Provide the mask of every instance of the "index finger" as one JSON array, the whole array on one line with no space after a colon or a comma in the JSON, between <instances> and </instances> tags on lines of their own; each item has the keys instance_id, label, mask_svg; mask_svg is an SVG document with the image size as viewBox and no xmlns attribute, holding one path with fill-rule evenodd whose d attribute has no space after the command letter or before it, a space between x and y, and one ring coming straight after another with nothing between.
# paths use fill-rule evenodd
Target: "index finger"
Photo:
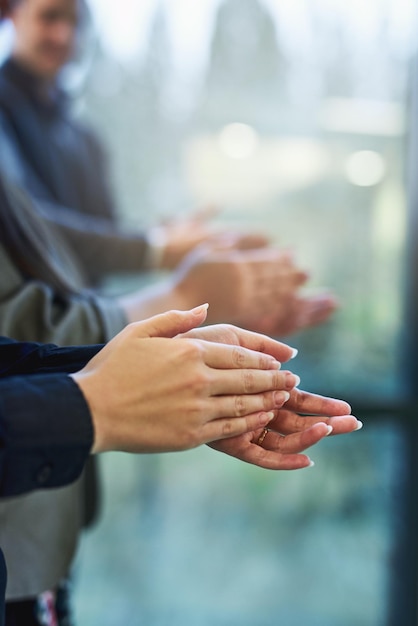
<instances>
[{"instance_id":1,"label":"index finger","mask_svg":"<svg viewBox=\"0 0 418 626\"><path fill-rule=\"evenodd\" d=\"M275 411L276 416L269 425L269 429L277 432L283 435L289 435L296 432L300 432L318 423L324 423L333 427L332 435L342 434L346 434L360 429L362 425L354 415L338 416L316 415L308 416L300 415L292 411L284 409L279 409Z\"/></svg>"},{"instance_id":2,"label":"index finger","mask_svg":"<svg viewBox=\"0 0 418 626\"><path fill-rule=\"evenodd\" d=\"M186 341L195 341L199 348L203 352L206 365L215 369L246 369L277 370L281 368L281 363L271 356L262 352L242 347L238 345L232 345L201 340L186 339Z\"/></svg>"},{"instance_id":3,"label":"index finger","mask_svg":"<svg viewBox=\"0 0 418 626\"><path fill-rule=\"evenodd\" d=\"M289 400L286 404L286 408L294 411L298 413L318 415L339 416L347 415L351 413L351 406L345 401L316 394L311 393L295 388L291 393Z\"/></svg>"},{"instance_id":4,"label":"index finger","mask_svg":"<svg viewBox=\"0 0 418 626\"><path fill-rule=\"evenodd\" d=\"M225 328L233 332L240 346L266 354L270 355L280 362L285 362L295 357L298 351L287 344L277 341L266 335L232 326L230 325L225 325Z\"/></svg>"}]
</instances>

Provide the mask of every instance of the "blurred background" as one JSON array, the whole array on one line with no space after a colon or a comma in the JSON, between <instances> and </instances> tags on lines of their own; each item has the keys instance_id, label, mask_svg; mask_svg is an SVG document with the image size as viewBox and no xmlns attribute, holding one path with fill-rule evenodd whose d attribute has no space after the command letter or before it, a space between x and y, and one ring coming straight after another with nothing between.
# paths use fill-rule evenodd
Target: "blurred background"
<instances>
[{"instance_id":1,"label":"blurred background","mask_svg":"<svg viewBox=\"0 0 418 626\"><path fill-rule=\"evenodd\" d=\"M98 129L112 158L112 180L120 199L121 219L128 225L149 224L211 204L223 209L217 222L268 233L276 244L294 250L297 260L312 273L311 289L328 285L338 297L341 307L330 323L289 340L301 351L291 367L303 378L301 387L350 400L365 429L345 437L325 440L311 453L316 467L294 473L272 473L244 465L205 448L183 454L143 457L109 454L100 459L104 477L102 519L82 540L75 575L76 616L84 626L142 625L153 626L380 626L389 622L395 578L400 585L412 574L398 564L399 539L412 529L404 525L405 487L411 469L406 448L414 432L401 409L405 391L400 345L408 341L404 310L405 286L412 268L406 263L407 208L405 185L411 60L417 45L415 1L411 0L141 0L90 0L90 24L82 35L79 58L65 77L75 95L78 114ZM108 292L126 289L129 280L109 281ZM399 617L395 625L411 623Z\"/></svg>"}]
</instances>

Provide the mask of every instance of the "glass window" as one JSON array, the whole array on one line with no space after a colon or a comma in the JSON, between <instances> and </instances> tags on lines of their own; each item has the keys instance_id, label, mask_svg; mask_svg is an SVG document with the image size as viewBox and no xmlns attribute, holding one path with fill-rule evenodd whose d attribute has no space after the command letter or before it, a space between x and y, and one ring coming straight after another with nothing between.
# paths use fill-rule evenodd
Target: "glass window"
<instances>
[{"instance_id":1,"label":"glass window","mask_svg":"<svg viewBox=\"0 0 418 626\"><path fill-rule=\"evenodd\" d=\"M331 288L341 305L331 322L288 340L301 351L293 365L305 388L350 399L357 406L380 406L402 394L398 348L402 324L405 232L405 146L408 70L415 43L413 0L291 0L126 1L122 12L117 2L91 1L95 36L71 76L75 88L83 84L79 114L98 129L111 154L113 183L119 199L121 219L128 225L151 224L209 204L220 207L219 224L267 232L275 244L291 249L299 262L311 272L310 289ZM120 623L268 626L280 623L289 626L380 626L385 620L396 523L394 516L402 447L397 415L379 415L372 420L358 413L365 422L363 432L324 441L312 453L316 467L295 473L272 473L249 467L205 449L181 455L135 458L114 454L102 458L106 495L103 521L83 541L76 588L76 607L82 621L103 626Z\"/></svg>"}]
</instances>

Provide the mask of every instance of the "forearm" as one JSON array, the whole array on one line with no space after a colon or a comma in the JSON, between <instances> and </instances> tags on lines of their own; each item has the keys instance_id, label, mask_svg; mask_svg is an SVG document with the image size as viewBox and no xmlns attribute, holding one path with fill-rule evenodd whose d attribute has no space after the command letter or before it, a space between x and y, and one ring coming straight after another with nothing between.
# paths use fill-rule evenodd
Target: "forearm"
<instances>
[{"instance_id":1,"label":"forearm","mask_svg":"<svg viewBox=\"0 0 418 626\"><path fill-rule=\"evenodd\" d=\"M36 206L41 217L47 222L49 226L57 230L74 251L84 267L89 268L92 274L96 276L104 276L110 273L143 271L148 269L149 249L147 237L143 232L125 232L118 228L114 221L98 217L87 216L75 210L37 202Z\"/></svg>"}]
</instances>

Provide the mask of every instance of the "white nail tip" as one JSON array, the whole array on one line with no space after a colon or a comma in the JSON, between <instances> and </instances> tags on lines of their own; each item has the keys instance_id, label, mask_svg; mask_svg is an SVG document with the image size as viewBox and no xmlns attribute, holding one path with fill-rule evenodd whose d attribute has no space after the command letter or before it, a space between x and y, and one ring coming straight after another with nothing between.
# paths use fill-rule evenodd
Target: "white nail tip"
<instances>
[{"instance_id":1,"label":"white nail tip","mask_svg":"<svg viewBox=\"0 0 418 626\"><path fill-rule=\"evenodd\" d=\"M355 431L359 430L363 428L363 423L359 420L357 420L357 428L356 426Z\"/></svg>"}]
</instances>

